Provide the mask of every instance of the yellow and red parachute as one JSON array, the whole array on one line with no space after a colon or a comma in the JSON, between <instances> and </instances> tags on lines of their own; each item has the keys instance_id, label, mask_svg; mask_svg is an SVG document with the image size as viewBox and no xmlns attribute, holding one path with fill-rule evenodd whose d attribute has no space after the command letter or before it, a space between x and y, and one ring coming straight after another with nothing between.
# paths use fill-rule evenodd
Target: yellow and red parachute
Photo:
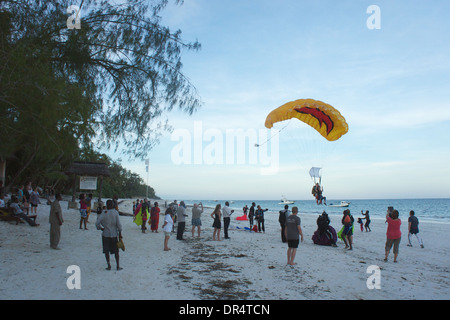
<instances>
[{"instance_id":1,"label":"yellow and red parachute","mask_svg":"<svg viewBox=\"0 0 450 320\"><path fill-rule=\"evenodd\" d=\"M265 125L268 129L272 128L274 123L295 118L307 124L313 128L329 141L335 141L348 132L348 125L345 119L337 109L321 101L310 99L301 99L289 102L271 111L266 118Z\"/></svg>"}]
</instances>

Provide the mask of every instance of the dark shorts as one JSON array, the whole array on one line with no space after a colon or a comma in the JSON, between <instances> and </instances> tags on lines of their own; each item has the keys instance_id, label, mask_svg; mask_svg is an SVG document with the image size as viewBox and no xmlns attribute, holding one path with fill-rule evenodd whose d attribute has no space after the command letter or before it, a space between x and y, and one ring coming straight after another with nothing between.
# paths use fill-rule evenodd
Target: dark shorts
<instances>
[{"instance_id":1,"label":"dark shorts","mask_svg":"<svg viewBox=\"0 0 450 320\"><path fill-rule=\"evenodd\" d=\"M345 226L343 231L342 234L343 235L351 236L353 233L352 234L352 229L353 229L351 225L349 226Z\"/></svg>"},{"instance_id":2,"label":"dark shorts","mask_svg":"<svg viewBox=\"0 0 450 320\"><path fill-rule=\"evenodd\" d=\"M118 240L117 237L111 237L113 238L107 237L103 237L102 235L103 253L109 253L114 254L118 252L117 244Z\"/></svg>"},{"instance_id":3,"label":"dark shorts","mask_svg":"<svg viewBox=\"0 0 450 320\"><path fill-rule=\"evenodd\" d=\"M291 248L298 248L299 243L299 239L295 239L297 240L290 240L286 241L288 242L288 247Z\"/></svg>"},{"instance_id":4,"label":"dark shorts","mask_svg":"<svg viewBox=\"0 0 450 320\"><path fill-rule=\"evenodd\" d=\"M80 209L80 212L81 218L86 218L87 216L87 209Z\"/></svg>"}]
</instances>

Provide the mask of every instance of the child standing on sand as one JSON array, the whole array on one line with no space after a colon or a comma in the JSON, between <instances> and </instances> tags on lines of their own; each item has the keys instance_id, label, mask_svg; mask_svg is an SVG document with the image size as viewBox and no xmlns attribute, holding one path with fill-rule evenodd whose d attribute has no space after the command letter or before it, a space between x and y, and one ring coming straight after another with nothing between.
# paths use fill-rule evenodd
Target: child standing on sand
<instances>
[{"instance_id":1,"label":"child standing on sand","mask_svg":"<svg viewBox=\"0 0 450 320\"><path fill-rule=\"evenodd\" d=\"M357 222L361 225L360 226L361 232L363 232L363 225L362 218L358 218Z\"/></svg>"},{"instance_id":2,"label":"child standing on sand","mask_svg":"<svg viewBox=\"0 0 450 320\"><path fill-rule=\"evenodd\" d=\"M84 221L84 229L87 230L86 224L87 218L87 209L88 203L87 203L85 198L85 194L80 194L80 229L82 229L82 225Z\"/></svg>"}]
</instances>

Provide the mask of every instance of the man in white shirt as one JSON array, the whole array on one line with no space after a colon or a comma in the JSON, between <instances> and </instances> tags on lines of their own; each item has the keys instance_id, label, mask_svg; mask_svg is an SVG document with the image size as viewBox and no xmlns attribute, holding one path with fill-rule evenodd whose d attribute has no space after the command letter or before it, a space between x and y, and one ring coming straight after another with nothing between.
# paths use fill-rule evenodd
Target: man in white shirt
<instances>
[{"instance_id":1,"label":"man in white shirt","mask_svg":"<svg viewBox=\"0 0 450 320\"><path fill-rule=\"evenodd\" d=\"M224 238L226 239L230 239L228 235L228 230L231 218L230 219L231 215L234 211L229 208L229 201L225 202L225 206L223 207L222 212L224 223Z\"/></svg>"}]
</instances>

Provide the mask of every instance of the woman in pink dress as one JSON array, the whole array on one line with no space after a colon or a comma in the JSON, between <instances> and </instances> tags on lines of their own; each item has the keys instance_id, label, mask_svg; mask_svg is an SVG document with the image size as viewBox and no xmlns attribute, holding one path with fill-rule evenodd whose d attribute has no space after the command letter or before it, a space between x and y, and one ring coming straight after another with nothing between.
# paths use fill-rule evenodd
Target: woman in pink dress
<instances>
[{"instance_id":1,"label":"woman in pink dress","mask_svg":"<svg viewBox=\"0 0 450 320\"><path fill-rule=\"evenodd\" d=\"M154 207L152 207L150 211L151 227L151 231L157 233L159 223L159 219L160 209L158 206L158 202L156 202L154 203Z\"/></svg>"}]
</instances>

